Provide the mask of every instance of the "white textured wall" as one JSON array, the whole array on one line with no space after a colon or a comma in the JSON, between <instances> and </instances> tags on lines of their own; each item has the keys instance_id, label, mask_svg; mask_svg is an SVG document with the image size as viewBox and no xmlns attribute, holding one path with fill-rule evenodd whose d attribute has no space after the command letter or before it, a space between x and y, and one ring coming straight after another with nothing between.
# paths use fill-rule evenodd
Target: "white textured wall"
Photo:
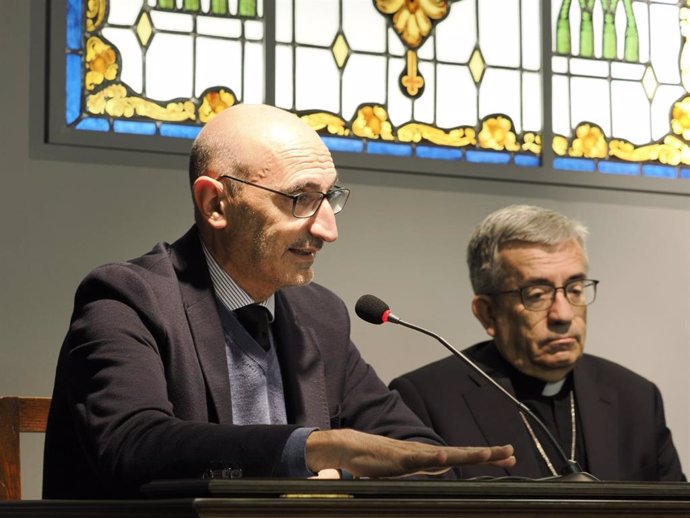
<instances>
[{"instance_id":1,"label":"white textured wall","mask_svg":"<svg viewBox=\"0 0 690 518\"><path fill-rule=\"evenodd\" d=\"M590 312L588 351L618 361L655 381L664 393L667 415L687 474L690 470L690 212L690 198L585 189L341 170L344 183L354 190L347 209L339 216L340 240L324 249L317 262L317 280L342 296L351 308L362 293L373 293L387 300L399 316L437 331L460 348L485 337L469 311L471 292L464 262L464 247L472 227L492 210L514 202L539 204L583 220L591 230L589 245L592 276L601 280L600 295ZM94 266L139 255L159 240L172 241L190 226L191 212L184 168L166 169L83 162L76 147L70 160L32 159L29 150L29 110L30 54L29 49L30 3L25 0L0 0L1 129L0 148L0 234L3 244L0 248L0 394L50 395L58 350L69 320L74 290L80 279ZM432 340L399 327L368 325L354 318L352 336L384 380L444 355L444 350ZM26 437L25 497L39 497L41 438Z\"/></svg>"}]
</instances>

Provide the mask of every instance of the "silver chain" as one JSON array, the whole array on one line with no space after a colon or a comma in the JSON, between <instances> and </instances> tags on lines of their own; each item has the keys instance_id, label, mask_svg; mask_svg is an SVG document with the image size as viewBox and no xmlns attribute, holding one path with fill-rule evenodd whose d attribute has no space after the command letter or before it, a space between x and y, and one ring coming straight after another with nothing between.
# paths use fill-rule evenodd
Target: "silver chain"
<instances>
[{"instance_id":1,"label":"silver chain","mask_svg":"<svg viewBox=\"0 0 690 518\"><path fill-rule=\"evenodd\" d=\"M552 475L557 476L558 474L551 461L524 414L520 411L520 415L529 433L532 438L536 448L552 474ZM575 462L576 438L576 417L574 395L572 389L569 394L571 425L571 443L570 460Z\"/></svg>"}]
</instances>

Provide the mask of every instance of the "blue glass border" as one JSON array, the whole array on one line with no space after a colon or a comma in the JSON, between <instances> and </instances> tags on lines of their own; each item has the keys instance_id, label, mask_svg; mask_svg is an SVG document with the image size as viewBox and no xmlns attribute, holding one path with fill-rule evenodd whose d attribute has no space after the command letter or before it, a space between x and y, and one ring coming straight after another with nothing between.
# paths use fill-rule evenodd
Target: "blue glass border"
<instances>
[{"instance_id":1,"label":"blue glass border","mask_svg":"<svg viewBox=\"0 0 690 518\"><path fill-rule=\"evenodd\" d=\"M408 144L391 143L375 141L369 141L367 144L367 151L372 154L382 154L396 156L408 157L412 156L412 146Z\"/></svg>"},{"instance_id":2,"label":"blue glass border","mask_svg":"<svg viewBox=\"0 0 690 518\"><path fill-rule=\"evenodd\" d=\"M334 152L340 152L363 153L364 145L362 141L358 139L338 137L321 136L321 138L329 149Z\"/></svg>"},{"instance_id":3,"label":"blue glass border","mask_svg":"<svg viewBox=\"0 0 690 518\"><path fill-rule=\"evenodd\" d=\"M195 139L198 134L201 130L202 126L192 125L173 124L167 123L160 123L160 135L166 137L193 139Z\"/></svg>"},{"instance_id":4,"label":"blue glass border","mask_svg":"<svg viewBox=\"0 0 690 518\"><path fill-rule=\"evenodd\" d=\"M596 170L596 165L594 161L590 159L570 158L558 157L553 160L553 167L557 169L574 171L595 172Z\"/></svg>"},{"instance_id":5,"label":"blue glass border","mask_svg":"<svg viewBox=\"0 0 690 518\"><path fill-rule=\"evenodd\" d=\"M116 133L124 133L138 135L155 135L157 131L157 124L153 122L127 121L120 120L113 120L113 128Z\"/></svg>"},{"instance_id":6,"label":"blue glass border","mask_svg":"<svg viewBox=\"0 0 690 518\"><path fill-rule=\"evenodd\" d=\"M110 131L110 123L108 119L104 118L90 117L92 118L86 118L80 121L76 126L77 129L91 131L97 131L106 132Z\"/></svg>"},{"instance_id":7,"label":"blue glass border","mask_svg":"<svg viewBox=\"0 0 690 518\"><path fill-rule=\"evenodd\" d=\"M82 84L81 80L82 74L82 62L80 54L68 54L66 57L66 74L65 83L66 95L65 118L67 125L72 124L80 116L81 110L81 96Z\"/></svg>"},{"instance_id":8,"label":"blue glass border","mask_svg":"<svg viewBox=\"0 0 690 518\"><path fill-rule=\"evenodd\" d=\"M416 156L426 159L447 160L461 160L463 157L463 151L460 149L453 148L422 145L416 145Z\"/></svg>"},{"instance_id":9,"label":"blue glass border","mask_svg":"<svg viewBox=\"0 0 690 518\"><path fill-rule=\"evenodd\" d=\"M628 163L612 161L600 161L598 165L601 173L607 174L624 175L635 176L640 174L640 164L636 163Z\"/></svg>"},{"instance_id":10,"label":"blue glass border","mask_svg":"<svg viewBox=\"0 0 690 518\"><path fill-rule=\"evenodd\" d=\"M83 0L68 0L67 6L66 27L66 43L68 48L72 50L82 50L83 21Z\"/></svg>"},{"instance_id":11,"label":"blue glass border","mask_svg":"<svg viewBox=\"0 0 690 518\"><path fill-rule=\"evenodd\" d=\"M541 159L539 156L531 155L519 154L514 156L514 161L517 166L524 167L530 167L535 168L541 166Z\"/></svg>"},{"instance_id":12,"label":"blue glass border","mask_svg":"<svg viewBox=\"0 0 690 518\"><path fill-rule=\"evenodd\" d=\"M511 154L507 152L471 150L467 150L466 155L468 162L475 163L500 164L508 164L511 160Z\"/></svg>"},{"instance_id":13,"label":"blue glass border","mask_svg":"<svg viewBox=\"0 0 690 518\"><path fill-rule=\"evenodd\" d=\"M671 166L658 165L650 164L646 164L642 166L642 171L645 176L657 178L675 179L679 177L678 171L675 167Z\"/></svg>"}]
</instances>

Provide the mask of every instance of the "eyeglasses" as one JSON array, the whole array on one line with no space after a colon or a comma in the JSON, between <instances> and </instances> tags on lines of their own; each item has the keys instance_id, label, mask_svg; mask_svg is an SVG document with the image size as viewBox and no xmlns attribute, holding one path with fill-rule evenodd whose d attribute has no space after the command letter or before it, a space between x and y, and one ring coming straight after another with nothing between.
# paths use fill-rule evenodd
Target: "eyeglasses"
<instances>
[{"instance_id":1,"label":"eyeglasses","mask_svg":"<svg viewBox=\"0 0 690 518\"><path fill-rule=\"evenodd\" d=\"M292 213L295 218L310 218L318 211L324 199L327 199L332 209L334 214L338 214L344 207L350 194L350 190L346 188L342 188L337 186L325 193L317 191L308 191L298 194L290 194L276 190L241 179L227 175L223 175L218 178L225 178L245 184L267 191L290 198L292 201Z\"/></svg>"},{"instance_id":2,"label":"eyeglasses","mask_svg":"<svg viewBox=\"0 0 690 518\"><path fill-rule=\"evenodd\" d=\"M555 299L557 290L563 290L564 296L571 305L580 307L589 305L595 301L597 285L600 281L589 279L579 279L571 281L560 287L556 287L545 284L539 284L531 285L512 290L490 293L485 294L491 296L518 293L525 308L532 311L537 311L549 309L552 305Z\"/></svg>"}]
</instances>

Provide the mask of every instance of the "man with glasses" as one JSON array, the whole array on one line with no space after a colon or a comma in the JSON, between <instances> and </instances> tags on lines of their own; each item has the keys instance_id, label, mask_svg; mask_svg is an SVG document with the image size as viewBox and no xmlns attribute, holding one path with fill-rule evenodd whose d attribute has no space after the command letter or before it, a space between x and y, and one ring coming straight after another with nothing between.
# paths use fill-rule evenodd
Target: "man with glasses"
<instances>
[{"instance_id":1,"label":"man with glasses","mask_svg":"<svg viewBox=\"0 0 690 518\"><path fill-rule=\"evenodd\" d=\"M462 469L462 476L547 478L567 472L568 459L598 478L608 480L684 481L679 459L665 421L661 395L655 385L618 364L584 353L587 307L594 302L599 281L589 278L585 239L588 232L583 225L556 212L537 207L520 205L494 211L475 230L468 245L467 258L473 290L472 311L492 339L466 349L463 353L542 420L561 449L562 455L536 423L526 418L508 398L453 355L392 380L390 387L398 391L410 408L450 444L513 444L517 461L515 467L469 466Z\"/></svg>"},{"instance_id":2,"label":"man with glasses","mask_svg":"<svg viewBox=\"0 0 690 518\"><path fill-rule=\"evenodd\" d=\"M191 149L190 178L195 210L195 226L174 244L157 244L150 253L129 262L98 267L84 280L77 291L73 316L59 359L45 445L44 490L45 498L112 498L138 495L140 486L153 479L194 478L205 476L284 477L334 476L341 470L355 476L382 477L444 472L453 466L481 462L512 465L512 447L448 448L380 380L349 339L349 315L342 301L325 288L312 283L314 259L323 246L338 239L335 215L344 208L350 191L340 186L330 153L316 133L294 115L269 106L238 105L216 116L203 128Z\"/></svg>"}]
</instances>

